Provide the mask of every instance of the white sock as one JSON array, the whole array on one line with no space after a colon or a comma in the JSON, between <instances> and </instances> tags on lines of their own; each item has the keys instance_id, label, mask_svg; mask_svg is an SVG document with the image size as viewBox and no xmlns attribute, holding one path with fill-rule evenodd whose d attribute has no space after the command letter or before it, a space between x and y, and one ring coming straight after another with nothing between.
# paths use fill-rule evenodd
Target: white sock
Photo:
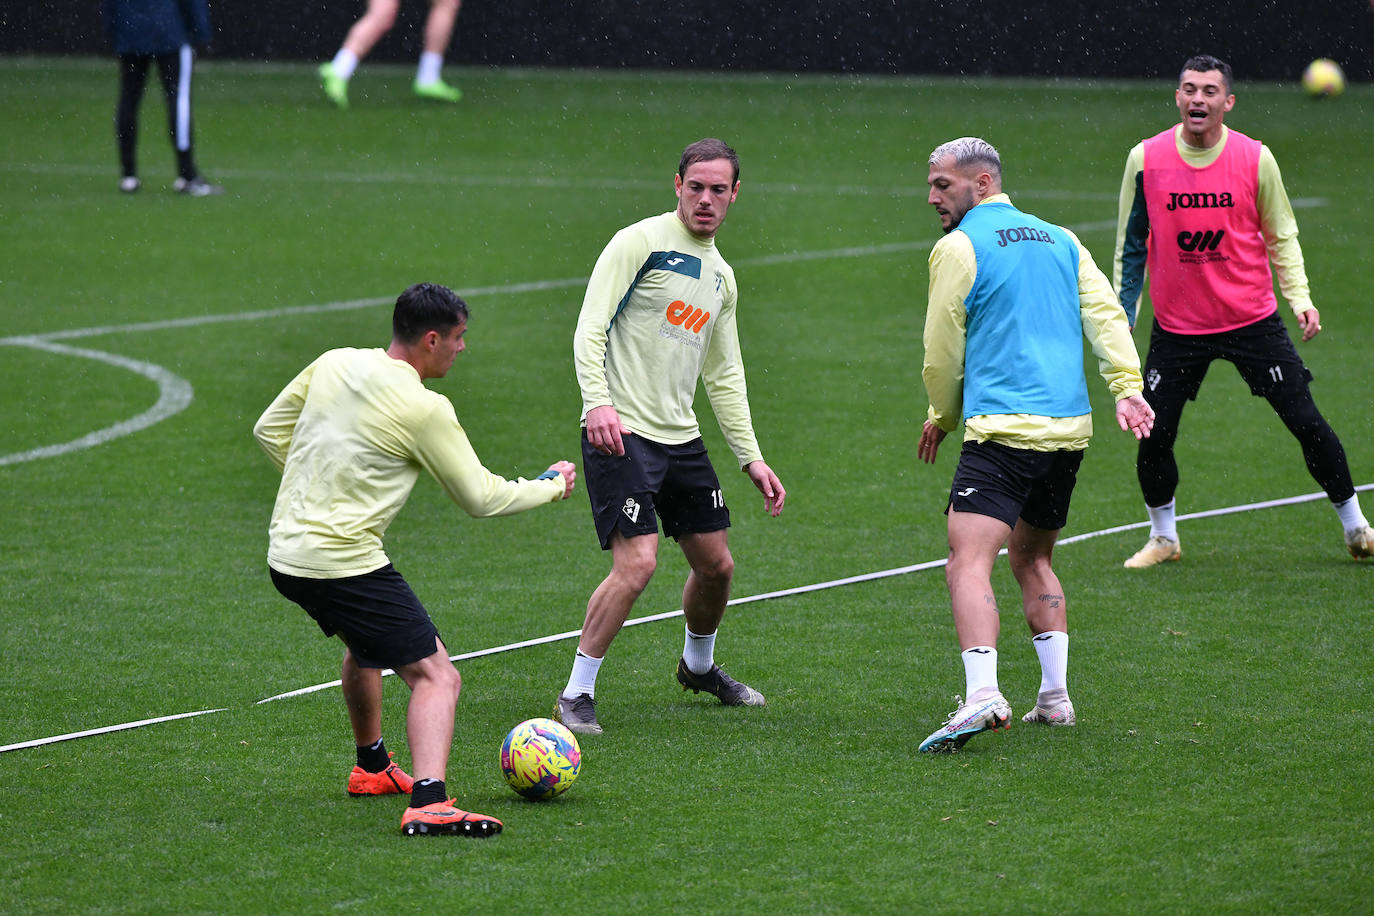
<instances>
[{"instance_id":1,"label":"white sock","mask_svg":"<svg viewBox=\"0 0 1374 916\"><path fill-rule=\"evenodd\" d=\"M605 658L594 658L584 654L580 650L575 653L574 662L568 683L562 693L563 697L571 699L579 695L584 694L595 697L595 683L599 669Z\"/></svg>"},{"instance_id":2,"label":"white sock","mask_svg":"<svg viewBox=\"0 0 1374 916\"><path fill-rule=\"evenodd\" d=\"M962 651L961 656L964 664L966 676L966 684L965 703L983 699L988 695L1000 693L997 681L997 649L991 646L976 646Z\"/></svg>"},{"instance_id":3,"label":"white sock","mask_svg":"<svg viewBox=\"0 0 1374 916\"><path fill-rule=\"evenodd\" d=\"M695 634L687 627L684 644L683 659L689 671L696 674L706 674L714 664L713 651L717 633L706 635Z\"/></svg>"},{"instance_id":4,"label":"white sock","mask_svg":"<svg viewBox=\"0 0 1374 916\"><path fill-rule=\"evenodd\" d=\"M1355 494L1342 503L1332 503L1346 532L1363 528L1369 524L1361 509L1358 498L1358 494Z\"/></svg>"},{"instance_id":5,"label":"white sock","mask_svg":"<svg viewBox=\"0 0 1374 916\"><path fill-rule=\"evenodd\" d=\"M1068 634L1062 631L1047 631L1031 637L1043 671L1039 692L1042 697L1051 691L1060 691L1067 697L1066 683L1068 650Z\"/></svg>"},{"instance_id":6,"label":"white sock","mask_svg":"<svg viewBox=\"0 0 1374 916\"><path fill-rule=\"evenodd\" d=\"M1174 541L1178 541L1175 507L1176 501L1172 499L1166 504L1159 507L1147 507L1151 525L1151 536L1161 536Z\"/></svg>"},{"instance_id":7,"label":"white sock","mask_svg":"<svg viewBox=\"0 0 1374 916\"><path fill-rule=\"evenodd\" d=\"M420 56L416 77L416 82L422 84L430 84L438 82L440 78L440 72L443 62L443 55L438 53L425 51Z\"/></svg>"},{"instance_id":8,"label":"white sock","mask_svg":"<svg viewBox=\"0 0 1374 916\"><path fill-rule=\"evenodd\" d=\"M346 80L351 79L359 63L357 56L351 51L342 47L333 58L332 65L337 75Z\"/></svg>"}]
</instances>

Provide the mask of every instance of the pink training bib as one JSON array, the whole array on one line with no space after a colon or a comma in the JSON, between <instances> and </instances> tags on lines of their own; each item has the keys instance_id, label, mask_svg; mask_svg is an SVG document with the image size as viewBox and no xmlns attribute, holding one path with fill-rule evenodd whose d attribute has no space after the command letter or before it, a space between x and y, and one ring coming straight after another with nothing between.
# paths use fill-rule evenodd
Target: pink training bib
<instances>
[{"instance_id":1,"label":"pink training bib","mask_svg":"<svg viewBox=\"0 0 1374 916\"><path fill-rule=\"evenodd\" d=\"M1260 142L1230 129L1219 158L1206 168L1191 167L1179 154L1172 126L1144 142L1143 187L1150 227L1147 264L1155 318L1166 331L1183 334L1218 333L1254 323L1275 313L1277 306L1266 246L1260 229L1257 199Z\"/></svg>"}]
</instances>

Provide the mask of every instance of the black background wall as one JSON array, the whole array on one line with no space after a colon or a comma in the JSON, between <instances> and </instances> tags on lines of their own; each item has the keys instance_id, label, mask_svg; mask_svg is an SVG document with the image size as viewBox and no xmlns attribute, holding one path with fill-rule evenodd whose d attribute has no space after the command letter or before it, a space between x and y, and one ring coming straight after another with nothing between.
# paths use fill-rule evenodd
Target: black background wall
<instances>
[{"instance_id":1,"label":"black background wall","mask_svg":"<svg viewBox=\"0 0 1374 916\"><path fill-rule=\"evenodd\" d=\"M1257 0L1215 3L1175 0L1110 3L992 0L946 3L923 0L691 0L568 0L466 0L449 62L461 65L726 69L792 72L847 72L1172 78L1185 57L1203 50L1231 61L1238 79L1293 80L1311 58L1326 56L1338 60L1352 80L1374 80L1374 11L1369 0ZM331 56L365 5L363 0L211 0L215 36L208 57L266 60L322 60ZM0 7L0 54L107 54L97 0L5 0ZM372 54L373 60L412 61L417 54L426 0L402 0L400 22Z\"/></svg>"}]
</instances>

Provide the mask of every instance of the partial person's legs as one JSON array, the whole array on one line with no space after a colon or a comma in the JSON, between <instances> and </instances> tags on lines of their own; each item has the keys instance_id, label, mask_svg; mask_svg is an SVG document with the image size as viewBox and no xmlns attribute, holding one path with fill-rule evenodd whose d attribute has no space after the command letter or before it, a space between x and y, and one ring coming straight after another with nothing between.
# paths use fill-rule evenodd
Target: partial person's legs
<instances>
[{"instance_id":1,"label":"partial person's legs","mask_svg":"<svg viewBox=\"0 0 1374 916\"><path fill-rule=\"evenodd\" d=\"M616 530L611 536L612 569L590 597L578 650L591 657L602 658L625 622L635 602L650 580L656 568L658 534L649 534L626 537Z\"/></svg>"},{"instance_id":2,"label":"partial person's legs","mask_svg":"<svg viewBox=\"0 0 1374 916\"><path fill-rule=\"evenodd\" d=\"M461 0L433 0L424 33L423 48L425 52L437 54L442 57L448 49L461 5Z\"/></svg>"},{"instance_id":3,"label":"partial person's legs","mask_svg":"<svg viewBox=\"0 0 1374 916\"><path fill-rule=\"evenodd\" d=\"M951 511L947 517L950 551L946 574L956 632L966 675L965 699L945 723L918 746L921 752L944 752L957 750L973 736L984 731L1008 728L1011 712L997 685L997 641L1000 629L1000 621L991 582L991 571L997 555L1012 529L999 519L971 512Z\"/></svg>"},{"instance_id":4,"label":"partial person's legs","mask_svg":"<svg viewBox=\"0 0 1374 916\"><path fill-rule=\"evenodd\" d=\"M193 51L189 46L183 46L178 53L157 55L157 61L166 107L169 137L177 160L178 177L187 182L197 177L198 173L194 162L191 103L191 88L193 64Z\"/></svg>"},{"instance_id":5,"label":"partial person's legs","mask_svg":"<svg viewBox=\"0 0 1374 916\"><path fill-rule=\"evenodd\" d=\"M1124 562L1126 568L1144 568L1182 558L1176 520L1175 495L1180 478L1174 452L1182 413L1191 393L1196 393L1196 384L1170 379L1152 388L1147 384L1143 396L1157 414L1149 437L1139 440L1136 467L1138 480L1150 520L1151 528L1147 544ZM1147 359L1147 375L1153 368Z\"/></svg>"},{"instance_id":6,"label":"partial person's legs","mask_svg":"<svg viewBox=\"0 0 1374 916\"><path fill-rule=\"evenodd\" d=\"M381 714L383 689L380 669L359 667L350 650L345 649L342 666L341 685L356 745L360 747L372 746L381 738Z\"/></svg>"},{"instance_id":7,"label":"partial person's legs","mask_svg":"<svg viewBox=\"0 0 1374 916\"><path fill-rule=\"evenodd\" d=\"M1361 509L1345 451L1338 437L1318 410L1308 386L1304 384L1296 388L1291 387L1268 394L1267 399L1287 428L1300 443L1307 468L1314 479L1328 496L1341 522L1348 551L1357 559L1374 556L1374 533Z\"/></svg>"},{"instance_id":8,"label":"partial person's legs","mask_svg":"<svg viewBox=\"0 0 1374 916\"><path fill-rule=\"evenodd\" d=\"M341 50L349 52L351 62L347 73L340 71L340 75L345 79L349 79L358 62L367 56L379 40L394 26L399 8L399 0L368 0L366 12L354 25L347 34ZM339 61L336 56L335 65L339 67Z\"/></svg>"},{"instance_id":9,"label":"partial person's legs","mask_svg":"<svg viewBox=\"0 0 1374 916\"><path fill-rule=\"evenodd\" d=\"M341 684L356 747L356 763L349 777L347 789L349 794L356 797L411 793L414 781L404 770L392 763L382 737L381 726L383 685L381 669L360 666L350 650L346 648L342 664Z\"/></svg>"},{"instance_id":10,"label":"partial person's legs","mask_svg":"<svg viewBox=\"0 0 1374 916\"><path fill-rule=\"evenodd\" d=\"M503 825L495 818L455 808L446 797L446 768L452 744L457 699L461 690L461 678L457 669L449 659L443 643L436 638L436 652L418 661L397 668L397 673L412 690L407 710L407 732L413 762L414 782L409 808L402 815L402 832L406 835L444 834L485 837L499 833Z\"/></svg>"},{"instance_id":11,"label":"partial person's legs","mask_svg":"<svg viewBox=\"0 0 1374 916\"><path fill-rule=\"evenodd\" d=\"M394 25L399 9L399 0L369 0L366 12L351 28L339 50L331 61L321 64L318 70L323 90L329 99L340 108L348 108L348 85L359 63Z\"/></svg>"},{"instance_id":12,"label":"partial person's legs","mask_svg":"<svg viewBox=\"0 0 1374 916\"><path fill-rule=\"evenodd\" d=\"M1062 586L1051 565L1053 549L1059 532L1035 527L1019 519L1008 542L1009 563L1022 593L1023 609L1042 670L1042 677L1035 707L1023 717L1023 721L1072 726L1077 721L1067 691L1067 603Z\"/></svg>"},{"instance_id":13,"label":"partial person's legs","mask_svg":"<svg viewBox=\"0 0 1374 916\"><path fill-rule=\"evenodd\" d=\"M731 706L761 706L766 704L764 696L758 691L724 673L713 659L716 635L727 605L735 563L728 547L728 529L714 531L682 534L678 541L691 568L682 592L685 623L684 648L677 670L677 680L683 687L697 693L704 691L716 696L723 704Z\"/></svg>"},{"instance_id":14,"label":"partial person's legs","mask_svg":"<svg viewBox=\"0 0 1374 916\"><path fill-rule=\"evenodd\" d=\"M121 166L121 191L132 193L141 187L137 177L137 144L139 109L146 85L147 73L152 59L146 55L123 55L119 58L120 72L120 92L115 115L115 130Z\"/></svg>"},{"instance_id":15,"label":"partial person's legs","mask_svg":"<svg viewBox=\"0 0 1374 916\"><path fill-rule=\"evenodd\" d=\"M688 631L699 636L710 636L715 634L723 618L729 596L734 567L734 561L728 547L728 531L723 529L713 532L685 534L680 537L679 544L691 568L683 589L683 610Z\"/></svg>"},{"instance_id":16,"label":"partial person's legs","mask_svg":"<svg viewBox=\"0 0 1374 916\"><path fill-rule=\"evenodd\" d=\"M455 102L461 99L461 91L445 83L441 78L440 73L445 55L450 43L462 0L432 0L431 7L425 26L423 46L414 83L414 92L424 98L449 102Z\"/></svg>"},{"instance_id":17,"label":"partial person's legs","mask_svg":"<svg viewBox=\"0 0 1374 916\"><path fill-rule=\"evenodd\" d=\"M1305 384L1298 387L1289 387L1267 394L1266 398L1291 434L1298 440L1309 473L1335 504L1352 497L1355 492L1346 454L1338 437L1318 410L1309 387Z\"/></svg>"},{"instance_id":18,"label":"partial person's legs","mask_svg":"<svg viewBox=\"0 0 1374 916\"><path fill-rule=\"evenodd\" d=\"M950 593L955 627L961 650L982 646L995 648L1000 630L1000 621L991 583L991 571L999 551L1013 529L998 519L974 513L950 511L948 519L950 554L946 570L947 587Z\"/></svg>"},{"instance_id":19,"label":"partial person's legs","mask_svg":"<svg viewBox=\"0 0 1374 916\"><path fill-rule=\"evenodd\" d=\"M601 734L602 730L595 713L595 682L606 652L628 617L631 610L655 571L658 541L657 533L626 537L617 529L609 536L613 567L589 599L581 636L567 684L556 701L552 717L577 734Z\"/></svg>"},{"instance_id":20,"label":"partial person's legs","mask_svg":"<svg viewBox=\"0 0 1374 916\"><path fill-rule=\"evenodd\" d=\"M413 692L407 707L407 735L411 752L413 776L417 783L428 780L444 781L453 736L456 707L461 688L461 677L456 667L449 660L442 642L436 639L436 652L420 660L397 668L397 673Z\"/></svg>"}]
</instances>

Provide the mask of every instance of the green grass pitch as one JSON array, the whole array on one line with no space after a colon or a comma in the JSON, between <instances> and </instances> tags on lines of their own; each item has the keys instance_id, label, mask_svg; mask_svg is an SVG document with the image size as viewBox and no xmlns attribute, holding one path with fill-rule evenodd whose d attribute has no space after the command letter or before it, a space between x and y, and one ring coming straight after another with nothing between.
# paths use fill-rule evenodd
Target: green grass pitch
<instances>
[{"instance_id":1,"label":"green grass pitch","mask_svg":"<svg viewBox=\"0 0 1374 916\"><path fill-rule=\"evenodd\" d=\"M1063 545L1055 558L1069 595L1076 730L1023 727L1040 675L1005 564L995 580L1004 610L1000 678L1018 721L946 758L915 754L963 684L940 568L738 606L726 616L717 657L769 697L763 710L727 710L676 688L680 619L629 627L616 642L598 683L604 736L586 739L580 781L554 803L526 803L502 784L499 741L518 720L548 714L574 652L571 640L467 659L448 784L462 805L503 818L507 831L489 842L399 837L400 799L349 799L350 735L336 688L259 705L258 700L338 678L339 649L269 586L263 552L276 475L251 438L251 422L292 375L327 347L385 345L394 296L420 279L449 284L472 303L469 349L440 383L489 468L512 477L577 454L578 399L569 346L586 274L615 229L673 206L671 175L686 143L717 134L741 151L743 189L718 240L741 282L740 325L758 435L790 498L776 521L730 459L703 399L701 415L733 512L738 598L940 559L953 448L932 469L916 461L927 254L939 227L925 200L925 156L941 140L977 133L1000 148L1013 201L1075 230L1109 270L1120 174L1128 147L1175 118L1169 84L453 70L465 101L448 109L411 100L408 68L365 67L347 113L326 105L307 66L204 65L197 76L198 159L227 195L198 201L175 196L160 97L144 100L141 193L116 192L113 61L0 59L0 457L69 442L145 414L175 381L191 402L145 429L86 448L1 466L0 746L193 710L212 714L0 754L0 908L12 913L647 912L814 913L1356 913L1370 906L1374 827L1370 812L1373 564L1352 562L1322 500L1183 522L1184 562L1137 574L1120 567L1145 536L1139 528ZM1295 202L1323 335L1300 348L1360 485L1374 480L1368 138L1374 130L1374 90L1357 84L1336 102L1314 103L1293 86L1242 84L1229 123L1272 146ZM423 479L389 535L388 547L458 654L574 630L608 562L595 545L584 496L512 519L470 521ZM1182 513L1313 493L1296 444L1227 365L1216 366L1184 421ZM1129 439L1113 427L1100 379L1091 380L1098 423L1065 537L1143 521ZM684 562L667 543L637 616L678 609ZM405 765L404 685L388 681L385 734Z\"/></svg>"}]
</instances>

